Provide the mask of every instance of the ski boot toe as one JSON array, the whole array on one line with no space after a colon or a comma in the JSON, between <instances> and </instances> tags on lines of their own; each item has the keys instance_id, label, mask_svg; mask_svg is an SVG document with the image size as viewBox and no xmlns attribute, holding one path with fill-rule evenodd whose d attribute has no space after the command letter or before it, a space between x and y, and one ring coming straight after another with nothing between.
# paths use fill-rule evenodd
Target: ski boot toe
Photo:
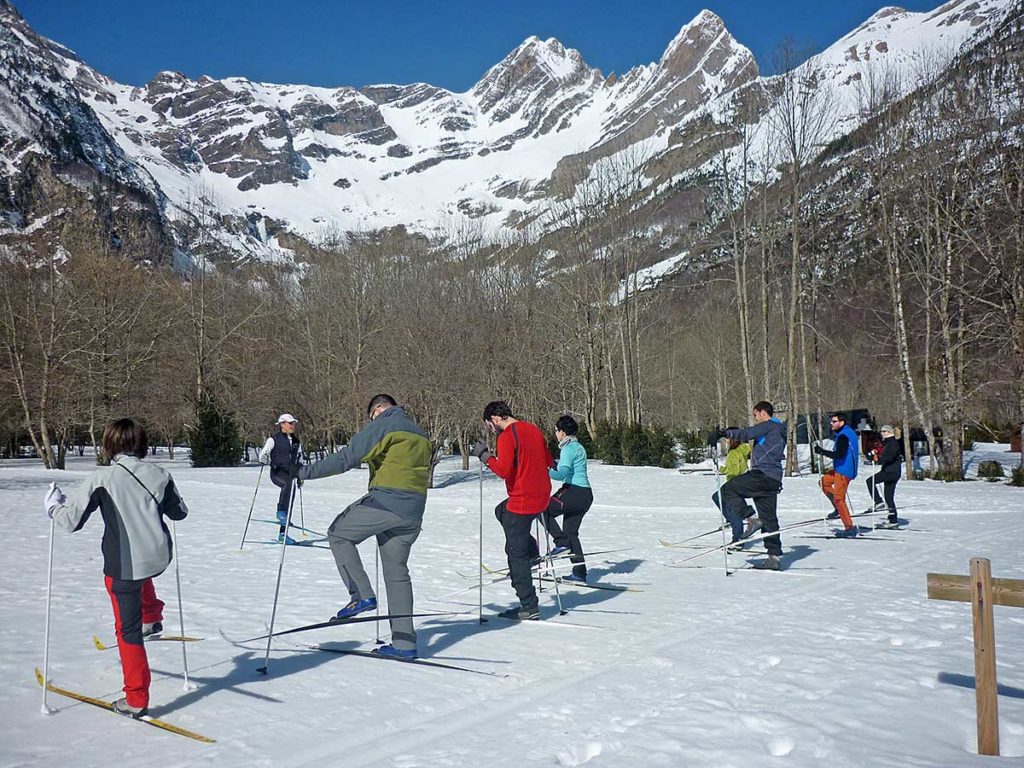
<instances>
[{"instance_id":1,"label":"ski boot toe","mask_svg":"<svg viewBox=\"0 0 1024 768\"><path fill-rule=\"evenodd\" d=\"M408 661L413 660L417 658L417 651L415 648L411 649L396 649L393 645L389 644L374 649L371 653L378 656Z\"/></svg>"},{"instance_id":2,"label":"ski boot toe","mask_svg":"<svg viewBox=\"0 0 1024 768\"><path fill-rule=\"evenodd\" d=\"M377 599L373 597L369 598L359 599L352 601L338 611L333 620L341 620L349 618L366 611L377 609Z\"/></svg>"},{"instance_id":3,"label":"ski boot toe","mask_svg":"<svg viewBox=\"0 0 1024 768\"><path fill-rule=\"evenodd\" d=\"M499 617L515 621L534 620L538 620L540 615L538 608L514 607L501 612L498 615Z\"/></svg>"},{"instance_id":4,"label":"ski boot toe","mask_svg":"<svg viewBox=\"0 0 1024 768\"><path fill-rule=\"evenodd\" d=\"M148 708L144 707L132 707L127 703L127 699L122 697L111 703L111 709L116 713L136 719L142 718L148 716Z\"/></svg>"}]
</instances>

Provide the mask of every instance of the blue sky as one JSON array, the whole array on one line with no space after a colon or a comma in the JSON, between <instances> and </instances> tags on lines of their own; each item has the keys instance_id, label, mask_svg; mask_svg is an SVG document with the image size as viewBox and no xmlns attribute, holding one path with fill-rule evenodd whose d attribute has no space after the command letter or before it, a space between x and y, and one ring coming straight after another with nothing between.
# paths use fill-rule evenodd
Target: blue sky
<instances>
[{"instance_id":1,"label":"blue sky","mask_svg":"<svg viewBox=\"0 0 1024 768\"><path fill-rule=\"evenodd\" d=\"M16 7L37 31L71 48L97 70L122 82L142 85L162 70L178 70L189 76L244 76L261 81L331 86L424 81L456 91L467 90L490 67L528 36L555 37L581 52L585 60L606 74L657 60L678 29L705 7L721 16L734 37L753 51L763 71L771 71L772 51L787 36L803 48L822 50L884 5L883 0L774 0L770 3L735 0L546 0L447 2L312 0L179 0L165 3L154 0L14 0ZM910 10L930 10L942 0L905 0L900 4Z\"/></svg>"}]
</instances>

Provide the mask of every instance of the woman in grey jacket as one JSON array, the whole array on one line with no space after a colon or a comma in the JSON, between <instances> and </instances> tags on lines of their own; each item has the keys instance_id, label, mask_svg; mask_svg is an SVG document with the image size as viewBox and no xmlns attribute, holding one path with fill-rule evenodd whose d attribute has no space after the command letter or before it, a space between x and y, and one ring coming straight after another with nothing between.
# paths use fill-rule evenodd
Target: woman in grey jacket
<instances>
[{"instance_id":1,"label":"woman in grey jacket","mask_svg":"<svg viewBox=\"0 0 1024 768\"><path fill-rule=\"evenodd\" d=\"M118 647L123 671L125 697L113 702L114 711L136 718L148 714L150 670L143 642L144 636L162 631L162 603L156 596L152 579L167 568L172 558L172 539L163 519L182 520L188 512L169 473L161 467L142 461L148 450L148 439L144 428L132 419L124 418L113 422L105 428L102 440L103 453L112 461L91 474L68 499L54 483L43 503L48 514L58 526L70 532L80 530L95 510L100 510L105 526L101 547L104 559L104 581L112 603Z\"/></svg>"}]
</instances>

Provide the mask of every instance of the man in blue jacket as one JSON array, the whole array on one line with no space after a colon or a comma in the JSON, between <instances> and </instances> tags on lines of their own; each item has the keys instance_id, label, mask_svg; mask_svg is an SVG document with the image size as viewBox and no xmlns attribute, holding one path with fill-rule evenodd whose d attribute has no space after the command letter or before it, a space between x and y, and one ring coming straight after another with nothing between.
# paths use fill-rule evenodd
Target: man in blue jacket
<instances>
[{"instance_id":1,"label":"man in blue jacket","mask_svg":"<svg viewBox=\"0 0 1024 768\"><path fill-rule=\"evenodd\" d=\"M778 534L777 497L782 488L783 464L785 457L786 427L774 414L773 404L762 400L753 407L754 424L748 428L715 429L708 438L708 445L715 445L723 437L743 441L754 441L750 470L726 482L721 488L721 500L716 492L712 498L732 527L734 542L751 535L759 529L769 535L764 540L768 555L767 559L756 564L755 568L766 570L781 570L782 539ZM744 532L743 515L747 508L746 499L753 499L759 520L749 522Z\"/></svg>"},{"instance_id":2,"label":"man in blue jacket","mask_svg":"<svg viewBox=\"0 0 1024 768\"><path fill-rule=\"evenodd\" d=\"M853 523L846 499L850 482L856 478L859 461L859 442L858 435L847 423L845 413L836 412L830 415L830 427L835 435L833 449L829 451L816 444L813 449L814 453L828 457L833 460L833 470L822 475L820 483L822 490L833 506L834 510L833 514L841 519L845 529L835 535L841 538L851 538L858 535L859 529Z\"/></svg>"}]
</instances>

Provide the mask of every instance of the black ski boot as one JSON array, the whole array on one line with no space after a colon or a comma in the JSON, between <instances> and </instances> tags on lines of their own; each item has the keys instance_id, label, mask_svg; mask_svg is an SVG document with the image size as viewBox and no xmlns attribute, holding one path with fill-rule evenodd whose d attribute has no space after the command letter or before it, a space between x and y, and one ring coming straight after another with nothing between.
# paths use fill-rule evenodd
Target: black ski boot
<instances>
[{"instance_id":1,"label":"black ski boot","mask_svg":"<svg viewBox=\"0 0 1024 768\"><path fill-rule=\"evenodd\" d=\"M540 616L538 608L526 608L522 606L508 609L499 613L498 616L502 618L515 621L534 620L538 620Z\"/></svg>"}]
</instances>

